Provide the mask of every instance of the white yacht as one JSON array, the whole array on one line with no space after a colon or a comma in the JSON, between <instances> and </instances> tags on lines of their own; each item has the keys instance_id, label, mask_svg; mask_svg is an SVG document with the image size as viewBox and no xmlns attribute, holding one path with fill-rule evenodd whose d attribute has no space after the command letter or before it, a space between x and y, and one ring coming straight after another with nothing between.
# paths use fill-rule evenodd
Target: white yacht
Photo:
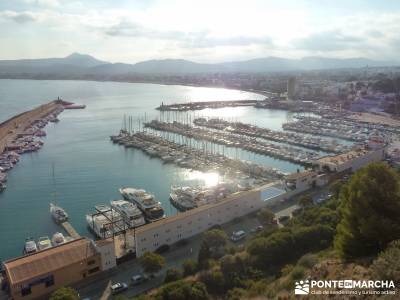
<instances>
[{"instance_id":1,"label":"white yacht","mask_svg":"<svg viewBox=\"0 0 400 300\"><path fill-rule=\"evenodd\" d=\"M125 200L115 200L110 202L112 208L118 212L119 213L120 213L123 219L127 224L130 228L137 227L146 224L143 214L139 208L133 203L129 202Z\"/></svg>"},{"instance_id":2,"label":"white yacht","mask_svg":"<svg viewBox=\"0 0 400 300\"><path fill-rule=\"evenodd\" d=\"M122 196L127 200L135 203L138 207L144 214L145 217L148 222L153 222L161 219L165 217L164 211L162 207L161 208L161 203L155 200L153 195L149 193L142 189L128 188L120 188L119 190Z\"/></svg>"},{"instance_id":3,"label":"white yacht","mask_svg":"<svg viewBox=\"0 0 400 300\"><path fill-rule=\"evenodd\" d=\"M108 206L104 205L99 205L95 207L97 212L93 214L87 214L86 219L89 229L98 237L102 239L108 238L113 236L113 234L123 230L126 227L120 213L112 209Z\"/></svg>"},{"instance_id":4,"label":"white yacht","mask_svg":"<svg viewBox=\"0 0 400 300\"><path fill-rule=\"evenodd\" d=\"M196 189L191 187L176 187L172 186L171 188L170 199L171 202L174 207L181 211L184 211L192 209L196 207L196 199L199 193L200 192Z\"/></svg>"},{"instance_id":5,"label":"white yacht","mask_svg":"<svg viewBox=\"0 0 400 300\"><path fill-rule=\"evenodd\" d=\"M57 232L53 235L52 239L52 242L53 246L57 246L62 244L66 242L66 240L63 234L59 232Z\"/></svg>"},{"instance_id":6,"label":"white yacht","mask_svg":"<svg viewBox=\"0 0 400 300\"><path fill-rule=\"evenodd\" d=\"M42 236L44 237L40 237L37 244L40 251L41 250L42 250L52 247L51 241L50 240L48 236Z\"/></svg>"},{"instance_id":7,"label":"white yacht","mask_svg":"<svg viewBox=\"0 0 400 300\"><path fill-rule=\"evenodd\" d=\"M25 244L23 251L23 254L29 254L37 252L38 250L36 242L31 238L27 238L29 239L26 239Z\"/></svg>"},{"instance_id":8,"label":"white yacht","mask_svg":"<svg viewBox=\"0 0 400 300\"><path fill-rule=\"evenodd\" d=\"M50 212L54 221L58 224L68 221L68 215L64 209L52 203L50 203Z\"/></svg>"}]
</instances>

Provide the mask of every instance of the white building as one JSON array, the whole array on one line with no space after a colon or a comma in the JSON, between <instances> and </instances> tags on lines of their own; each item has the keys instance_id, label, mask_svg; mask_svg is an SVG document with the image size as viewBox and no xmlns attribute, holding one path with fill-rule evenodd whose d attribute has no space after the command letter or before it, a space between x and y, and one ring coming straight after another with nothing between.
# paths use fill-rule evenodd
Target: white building
<instances>
[{"instance_id":1,"label":"white building","mask_svg":"<svg viewBox=\"0 0 400 300\"><path fill-rule=\"evenodd\" d=\"M271 184L261 188L233 194L226 199L218 203L206 205L149 224L140 227L135 230L136 248L136 256L139 257L148 251L154 251L161 246L166 244L169 245L203 232L216 225L220 225L228 222L234 219L258 210L266 205L286 198L288 193L285 190Z\"/></svg>"},{"instance_id":2,"label":"white building","mask_svg":"<svg viewBox=\"0 0 400 300\"><path fill-rule=\"evenodd\" d=\"M285 181L286 187L290 190L295 190L298 192L302 192L306 190L315 186L322 186L326 184L327 182L327 176L324 174L319 174L316 172L311 170L307 170L302 172L293 173L285 177Z\"/></svg>"},{"instance_id":3,"label":"white building","mask_svg":"<svg viewBox=\"0 0 400 300\"><path fill-rule=\"evenodd\" d=\"M114 240L111 238L107 239L99 240L95 242L94 241L94 245L101 258L101 270L104 271L108 270L116 266L117 265L116 260L116 256Z\"/></svg>"},{"instance_id":4,"label":"white building","mask_svg":"<svg viewBox=\"0 0 400 300\"><path fill-rule=\"evenodd\" d=\"M327 156L320 159L316 161L317 166L318 166L320 171L343 172L350 171L348 172L353 172L372 162L378 162L383 160L385 156L385 147L381 147L383 148L373 150L363 149L350 151L346 153L334 156Z\"/></svg>"}]
</instances>

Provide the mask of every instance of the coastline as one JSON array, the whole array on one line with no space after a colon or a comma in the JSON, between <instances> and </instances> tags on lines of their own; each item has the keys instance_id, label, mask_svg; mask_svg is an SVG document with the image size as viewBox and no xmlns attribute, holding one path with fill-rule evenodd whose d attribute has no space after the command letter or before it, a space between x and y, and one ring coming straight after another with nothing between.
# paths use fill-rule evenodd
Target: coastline
<instances>
[{"instance_id":1,"label":"coastline","mask_svg":"<svg viewBox=\"0 0 400 300\"><path fill-rule=\"evenodd\" d=\"M13 78L5 77L7 78L0 77L0 80L24 80L47 81L77 81L82 82L86 81L91 82L104 82L123 83L146 84L158 85L167 86L176 86L191 87L212 88L225 89L252 93L257 94L261 96L267 96L276 95L277 93L272 92L264 90L257 90L240 88L227 86L213 85L206 85L185 83L165 82L159 81L161 82L155 81L137 81L119 80L115 80L107 79L109 80L93 79L85 79L63 78L56 78L58 79L50 78Z\"/></svg>"}]
</instances>

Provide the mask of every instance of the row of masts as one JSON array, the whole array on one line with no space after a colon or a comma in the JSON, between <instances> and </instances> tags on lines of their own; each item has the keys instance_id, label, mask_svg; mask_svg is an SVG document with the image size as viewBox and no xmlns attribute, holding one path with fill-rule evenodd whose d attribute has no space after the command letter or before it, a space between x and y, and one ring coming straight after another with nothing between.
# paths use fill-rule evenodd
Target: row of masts
<instances>
[{"instance_id":1,"label":"row of masts","mask_svg":"<svg viewBox=\"0 0 400 300\"><path fill-rule=\"evenodd\" d=\"M132 116L124 115L122 125L121 131L131 135L137 132L141 132L159 136L165 139L200 150L206 154L208 153L214 155L221 154L225 156L228 152L233 159L240 159L240 149L236 148L233 148L229 151L225 145L218 144L205 140L199 140L186 136L166 131L161 131L145 126L145 124L149 121L146 113L145 115L136 117ZM179 113L171 111L162 111L159 118L155 118L160 121L173 122L181 122L186 125L192 125L194 119L199 118L198 114ZM229 118L232 120L238 121L237 118Z\"/></svg>"},{"instance_id":2,"label":"row of masts","mask_svg":"<svg viewBox=\"0 0 400 300\"><path fill-rule=\"evenodd\" d=\"M196 112L188 112L166 111L161 111L157 117L151 118L161 122L165 122L169 123L178 122L187 125L193 126L193 120L200 118L212 118ZM131 115L125 115L124 114L121 129L128 133L134 133L135 131L142 132L146 132L146 127L143 125L151 120L145 112L144 115L133 116ZM230 117L224 117L223 119L229 122L240 122L240 117L236 116L232 116ZM247 122L250 125L256 125L255 121L254 124ZM289 118L291 119L291 114Z\"/></svg>"}]
</instances>

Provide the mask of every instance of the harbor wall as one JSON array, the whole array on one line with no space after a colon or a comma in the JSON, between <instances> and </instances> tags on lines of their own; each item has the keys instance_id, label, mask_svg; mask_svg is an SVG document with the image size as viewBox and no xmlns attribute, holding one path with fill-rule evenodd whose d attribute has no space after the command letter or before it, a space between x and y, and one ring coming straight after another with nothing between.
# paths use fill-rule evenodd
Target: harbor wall
<instances>
[{"instance_id":1,"label":"harbor wall","mask_svg":"<svg viewBox=\"0 0 400 300\"><path fill-rule=\"evenodd\" d=\"M35 108L31 110L17 115L1 123L0 124L0 154L5 150L6 145L12 141L36 120L46 116L53 112L57 108L63 104L63 101L56 100L48 103Z\"/></svg>"},{"instance_id":2,"label":"harbor wall","mask_svg":"<svg viewBox=\"0 0 400 300\"><path fill-rule=\"evenodd\" d=\"M166 244L170 245L182 240L201 233L216 225L220 225L231 221L236 218L252 213L269 204L270 205L288 198L296 193L295 191L287 192L283 191L275 196L267 199L262 199L262 194L265 189L272 188L275 194L278 189L269 185L262 188L256 189L249 191L237 193L222 201L216 204L205 205L156 222L145 225L136 229L135 237L136 243L136 256L139 257L148 251L154 251L161 246Z\"/></svg>"}]
</instances>

